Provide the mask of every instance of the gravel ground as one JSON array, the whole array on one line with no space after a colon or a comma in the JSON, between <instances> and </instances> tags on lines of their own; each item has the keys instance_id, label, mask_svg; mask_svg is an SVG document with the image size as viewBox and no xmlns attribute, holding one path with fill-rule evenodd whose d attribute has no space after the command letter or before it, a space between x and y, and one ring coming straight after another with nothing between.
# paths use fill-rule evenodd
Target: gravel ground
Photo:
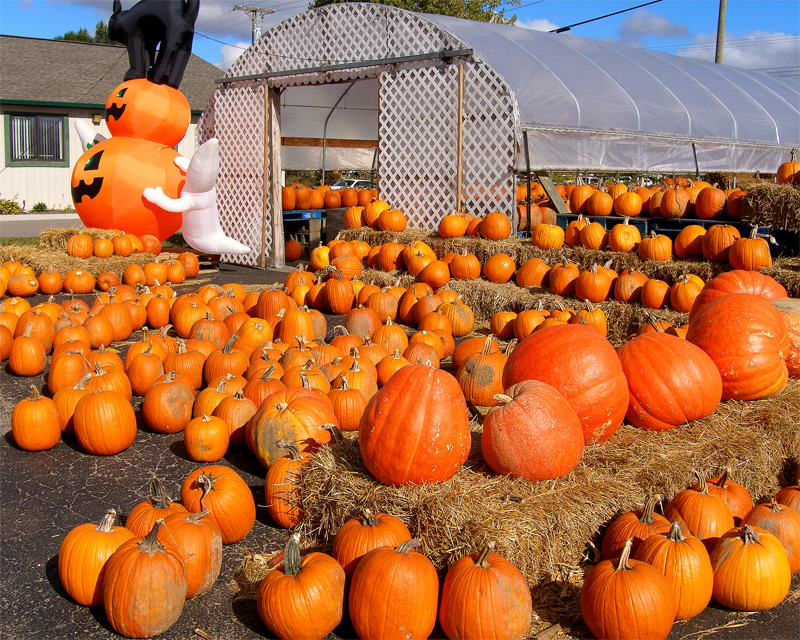
<instances>
[{"instance_id":1,"label":"gravel ground","mask_svg":"<svg viewBox=\"0 0 800 640\"><path fill-rule=\"evenodd\" d=\"M0 575L5 575L0 592L0 637L32 640L119 637L108 624L102 608L86 608L73 603L60 585L57 567L58 550L64 536L78 524L97 521L110 506L125 515L138 503L148 498L148 484L153 473L162 479L169 494L176 500L184 478L199 465L186 456L182 434L153 434L141 425L134 444L122 454L106 457L87 455L72 438L64 440L47 452L25 452L17 448L10 433L10 415L15 404L27 395L31 383L45 391L46 377L18 378L9 373L6 365L0 378ZM259 619L254 600L233 601L229 585L246 552L268 553L283 548L287 533L273 525L266 509L263 490L265 472L247 449L231 450L220 463L235 469L252 489L257 509L257 524L243 541L224 547L221 575L211 591L186 603L178 622L161 637L168 639L206 638L240 640L273 636ZM789 598L778 609L755 614L738 614L713 605L692 621L675 624L670 639L714 637L718 638L800 638L800 610L797 597ZM287 274L223 265L220 271L187 282L178 292L194 289L207 282L221 283L266 284L283 280ZM354 638L352 627L343 623L330 638ZM798 594L800 579L794 576L792 593ZM329 328L337 325L341 318L329 318ZM576 627L572 633L587 635L584 627ZM33 305L42 300L42 296L30 300Z\"/></svg>"}]
</instances>

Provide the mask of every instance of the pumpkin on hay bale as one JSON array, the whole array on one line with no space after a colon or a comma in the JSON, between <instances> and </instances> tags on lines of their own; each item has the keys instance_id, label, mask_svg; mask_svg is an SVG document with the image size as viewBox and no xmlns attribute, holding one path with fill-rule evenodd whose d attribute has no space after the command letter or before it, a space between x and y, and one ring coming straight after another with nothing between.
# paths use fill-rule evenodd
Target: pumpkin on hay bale
<instances>
[{"instance_id":1,"label":"pumpkin on hay bale","mask_svg":"<svg viewBox=\"0 0 800 640\"><path fill-rule=\"evenodd\" d=\"M75 227L70 228L53 228L42 230L39 235L39 249L66 252L68 242L70 237L80 234L87 235L94 241L98 239L111 239L116 235L114 231L106 229Z\"/></svg>"},{"instance_id":2,"label":"pumpkin on hay bale","mask_svg":"<svg viewBox=\"0 0 800 640\"><path fill-rule=\"evenodd\" d=\"M470 424L472 444L466 465L448 481L392 488L376 481L367 471L360 457L358 441L348 434L342 441L322 448L304 468L299 483L304 519L298 530L315 549L329 550L338 528L365 509L397 516L407 525L413 537L422 539L421 550L442 574L454 562L491 539L497 542L497 552L517 566L534 592L534 606L540 625L574 620L578 606L579 589L585 566L599 560L599 531L617 515L639 508L644 495L659 493L667 500L685 488L696 468L712 476L728 463L735 471L735 477L754 497L771 496L777 491L784 461L800 459L800 438L794 420L800 413L800 381L791 380L784 394L757 402L726 401L710 416L667 432L646 432L625 424L607 442L587 447L578 466L559 480L532 482L493 474L484 461L480 451L481 417L475 417ZM231 585L239 598L255 598L258 583L279 559L257 553L246 559Z\"/></svg>"},{"instance_id":3,"label":"pumpkin on hay bale","mask_svg":"<svg viewBox=\"0 0 800 640\"><path fill-rule=\"evenodd\" d=\"M153 261L154 255L146 253L137 253L126 257L114 255L106 258L98 258L93 256L88 258L80 258L67 255L65 250L43 249L30 246L7 245L0 247L0 263L8 260L15 259L32 267L38 277L41 273L53 271L57 272L63 277L69 272L77 269L96 274L107 272L112 272L121 278L127 266L134 264L141 266Z\"/></svg>"}]
</instances>

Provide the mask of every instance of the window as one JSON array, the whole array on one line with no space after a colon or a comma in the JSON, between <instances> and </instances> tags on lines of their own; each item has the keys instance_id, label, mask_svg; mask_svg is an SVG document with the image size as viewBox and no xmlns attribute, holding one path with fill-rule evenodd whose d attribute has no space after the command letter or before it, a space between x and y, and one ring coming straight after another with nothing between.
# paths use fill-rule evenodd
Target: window
<instances>
[{"instance_id":1,"label":"window","mask_svg":"<svg viewBox=\"0 0 800 640\"><path fill-rule=\"evenodd\" d=\"M8 133L10 162L16 164L51 164L62 165L68 160L65 156L65 117L57 115L24 115L9 114L9 126Z\"/></svg>"}]
</instances>

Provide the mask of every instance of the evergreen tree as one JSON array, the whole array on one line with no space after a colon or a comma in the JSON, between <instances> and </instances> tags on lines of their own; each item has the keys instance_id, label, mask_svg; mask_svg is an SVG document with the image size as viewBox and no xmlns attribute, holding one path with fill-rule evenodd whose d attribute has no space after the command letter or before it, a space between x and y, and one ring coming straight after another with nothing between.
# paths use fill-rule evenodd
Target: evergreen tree
<instances>
[{"instance_id":1,"label":"evergreen tree","mask_svg":"<svg viewBox=\"0 0 800 640\"><path fill-rule=\"evenodd\" d=\"M499 0L368 0L378 3L397 7L416 12L445 15L478 21L513 24L516 20L516 15L506 16L505 9L499 8L504 5L514 7L520 5L520 0L513 0L506 2ZM364 0L314 0L310 3L309 8L316 8L337 3Z\"/></svg>"}]
</instances>

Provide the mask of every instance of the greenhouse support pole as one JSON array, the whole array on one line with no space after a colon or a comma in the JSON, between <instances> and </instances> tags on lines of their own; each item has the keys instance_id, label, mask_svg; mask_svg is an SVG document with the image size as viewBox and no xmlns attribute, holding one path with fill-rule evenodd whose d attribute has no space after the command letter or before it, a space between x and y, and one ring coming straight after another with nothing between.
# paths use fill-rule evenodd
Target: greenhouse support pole
<instances>
[{"instance_id":1,"label":"greenhouse support pole","mask_svg":"<svg viewBox=\"0 0 800 640\"><path fill-rule=\"evenodd\" d=\"M523 132L523 139L526 173L526 214L528 221L528 227L530 230L531 202L531 193L530 164L528 142L528 132L524 130Z\"/></svg>"},{"instance_id":2,"label":"greenhouse support pole","mask_svg":"<svg viewBox=\"0 0 800 640\"><path fill-rule=\"evenodd\" d=\"M455 210L460 212L461 208L462 176L463 129L463 92L464 70L464 64L459 62L458 91L457 114L457 165L456 188L456 205Z\"/></svg>"},{"instance_id":3,"label":"greenhouse support pole","mask_svg":"<svg viewBox=\"0 0 800 640\"><path fill-rule=\"evenodd\" d=\"M270 142L269 137L269 86L265 81L264 86L264 94L265 98L264 103L263 126L263 157L262 198L262 217L261 240L261 252L260 265L262 269L266 268L266 256L267 252L266 241L266 231L269 208L269 167Z\"/></svg>"},{"instance_id":4,"label":"greenhouse support pole","mask_svg":"<svg viewBox=\"0 0 800 640\"><path fill-rule=\"evenodd\" d=\"M698 160L697 155L696 144L693 142L691 143L694 157L695 167L696 170L695 175L696 179L699 179L700 175Z\"/></svg>"},{"instance_id":5,"label":"greenhouse support pole","mask_svg":"<svg viewBox=\"0 0 800 640\"><path fill-rule=\"evenodd\" d=\"M269 163L269 192L268 197L271 202L273 255L272 266L278 269L285 267L285 253L281 189L281 142L280 119L280 94L278 89L268 88L266 95L267 119L267 132Z\"/></svg>"}]
</instances>

